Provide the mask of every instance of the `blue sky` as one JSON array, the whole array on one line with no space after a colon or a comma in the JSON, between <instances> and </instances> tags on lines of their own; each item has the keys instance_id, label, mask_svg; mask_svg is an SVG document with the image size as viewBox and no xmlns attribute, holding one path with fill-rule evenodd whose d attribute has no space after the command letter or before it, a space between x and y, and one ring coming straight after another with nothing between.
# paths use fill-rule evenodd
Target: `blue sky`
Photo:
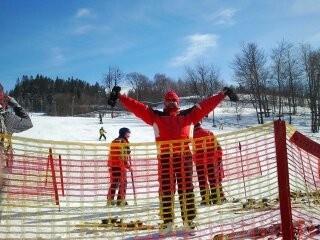
<instances>
[{"instance_id":1,"label":"blue sky","mask_svg":"<svg viewBox=\"0 0 320 240\"><path fill-rule=\"evenodd\" d=\"M214 64L220 71L221 77L227 82L232 82L232 70L230 66L235 54L239 52L242 43L255 42L268 53L282 39L296 43L308 42L315 48L320 47L320 0L244 0L234 1L196 0L192 1L182 0L94 0L90 1L76 0L0 0L0 80L6 89L13 89L18 76L42 74L54 78L58 76L64 78L72 76L93 83L101 81L109 66L118 66L125 72L140 72L151 78L157 73L164 73L173 78L183 77L185 66L192 66L197 63Z\"/></svg>"}]
</instances>

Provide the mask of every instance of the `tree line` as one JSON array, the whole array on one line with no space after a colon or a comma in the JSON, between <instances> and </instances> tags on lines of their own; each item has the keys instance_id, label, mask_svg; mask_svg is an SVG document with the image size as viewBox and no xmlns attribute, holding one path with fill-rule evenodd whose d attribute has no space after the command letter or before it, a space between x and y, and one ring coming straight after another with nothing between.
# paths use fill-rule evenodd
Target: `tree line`
<instances>
[{"instance_id":1,"label":"tree line","mask_svg":"<svg viewBox=\"0 0 320 240\"><path fill-rule=\"evenodd\" d=\"M103 87L98 83L91 85L83 80L71 78L66 79L57 78L54 80L43 75L29 76L25 75L18 79L14 88L9 94L17 99L17 101L29 111L36 112L42 112L51 115L63 116L68 115L74 115L95 110L105 103L106 95Z\"/></svg>"},{"instance_id":2,"label":"tree line","mask_svg":"<svg viewBox=\"0 0 320 240\"><path fill-rule=\"evenodd\" d=\"M248 94L250 101L256 110L258 123L262 124L270 111L275 112L280 117L286 114L290 116L289 121L291 124L291 116L297 114L297 106L308 106L311 114L311 132L319 132L320 120L320 49L314 49L308 44L302 44L296 45L286 41L281 41L273 48L269 54L265 53L256 43L248 43L243 45L240 52L235 57L232 63L235 80L238 85L239 89Z\"/></svg>"}]
</instances>

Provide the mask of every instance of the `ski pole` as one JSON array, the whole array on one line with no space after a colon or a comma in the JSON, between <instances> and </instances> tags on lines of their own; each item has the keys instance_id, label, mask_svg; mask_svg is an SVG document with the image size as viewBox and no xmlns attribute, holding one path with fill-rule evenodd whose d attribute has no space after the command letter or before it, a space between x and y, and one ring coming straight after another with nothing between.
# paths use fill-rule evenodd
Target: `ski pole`
<instances>
[{"instance_id":1,"label":"ski pole","mask_svg":"<svg viewBox=\"0 0 320 240\"><path fill-rule=\"evenodd\" d=\"M247 201L247 195L246 188L245 179L244 168L243 164L242 151L242 147L240 141L239 143L239 149L241 162L242 174L243 181L244 191L245 198Z\"/></svg>"},{"instance_id":2,"label":"ski pole","mask_svg":"<svg viewBox=\"0 0 320 240\"><path fill-rule=\"evenodd\" d=\"M131 156L129 156L130 171L131 175L132 186L133 190L134 198L134 204L137 205L136 191L135 190L134 180L132 168Z\"/></svg>"}]
</instances>

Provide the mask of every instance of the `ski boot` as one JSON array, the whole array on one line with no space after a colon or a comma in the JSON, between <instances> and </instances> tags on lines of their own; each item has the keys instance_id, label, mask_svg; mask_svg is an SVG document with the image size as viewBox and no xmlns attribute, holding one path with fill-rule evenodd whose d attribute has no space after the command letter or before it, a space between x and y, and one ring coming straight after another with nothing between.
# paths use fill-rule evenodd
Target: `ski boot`
<instances>
[{"instance_id":1,"label":"ski boot","mask_svg":"<svg viewBox=\"0 0 320 240\"><path fill-rule=\"evenodd\" d=\"M189 221L184 221L183 226L184 226L184 230L189 231L193 230L199 225L197 224L193 221L191 220L187 220Z\"/></svg>"},{"instance_id":2,"label":"ski boot","mask_svg":"<svg viewBox=\"0 0 320 240\"><path fill-rule=\"evenodd\" d=\"M115 200L107 200L107 206L112 206L116 205L116 204Z\"/></svg>"},{"instance_id":3,"label":"ski boot","mask_svg":"<svg viewBox=\"0 0 320 240\"><path fill-rule=\"evenodd\" d=\"M125 200L124 199L120 200L117 200L117 204L116 202L117 206L121 206L121 207L129 205L127 204L129 203Z\"/></svg>"},{"instance_id":4,"label":"ski boot","mask_svg":"<svg viewBox=\"0 0 320 240\"><path fill-rule=\"evenodd\" d=\"M173 230L173 222L169 221L171 222L162 223L160 224L159 229L159 234L161 235L165 235L171 233Z\"/></svg>"},{"instance_id":5,"label":"ski boot","mask_svg":"<svg viewBox=\"0 0 320 240\"><path fill-rule=\"evenodd\" d=\"M211 203L212 205L221 204L225 203L227 201L224 195L224 193L221 185L220 187L212 189L211 192Z\"/></svg>"}]
</instances>

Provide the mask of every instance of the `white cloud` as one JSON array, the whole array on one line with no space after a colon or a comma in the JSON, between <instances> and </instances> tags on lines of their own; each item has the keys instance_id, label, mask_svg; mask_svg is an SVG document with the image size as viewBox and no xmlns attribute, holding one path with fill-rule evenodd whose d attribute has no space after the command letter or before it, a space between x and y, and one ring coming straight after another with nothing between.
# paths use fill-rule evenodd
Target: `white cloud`
<instances>
[{"instance_id":1,"label":"white cloud","mask_svg":"<svg viewBox=\"0 0 320 240\"><path fill-rule=\"evenodd\" d=\"M227 9L223 9L217 12L212 15L207 17L208 20L215 23L216 24L226 24L231 25L235 23L234 19L235 13L239 10L237 10L233 8L225 8Z\"/></svg>"},{"instance_id":2,"label":"white cloud","mask_svg":"<svg viewBox=\"0 0 320 240\"><path fill-rule=\"evenodd\" d=\"M83 35L88 33L94 30L96 28L93 25L89 24L84 24L86 25L82 25L78 26L75 28L73 33L77 35Z\"/></svg>"},{"instance_id":3,"label":"white cloud","mask_svg":"<svg viewBox=\"0 0 320 240\"><path fill-rule=\"evenodd\" d=\"M63 53L61 48L59 47L55 47L51 49L52 60L52 64L56 66L61 65L65 63L66 59Z\"/></svg>"},{"instance_id":4,"label":"white cloud","mask_svg":"<svg viewBox=\"0 0 320 240\"><path fill-rule=\"evenodd\" d=\"M292 12L295 14L300 15L304 15L316 13L319 14L320 10L320 1L318 0L295 0L292 5L291 8Z\"/></svg>"},{"instance_id":5,"label":"white cloud","mask_svg":"<svg viewBox=\"0 0 320 240\"><path fill-rule=\"evenodd\" d=\"M191 62L207 54L208 51L214 48L217 44L218 36L214 34L195 34L187 37L186 37L188 44L188 45L184 53L174 58L170 61L170 65L175 66L181 66Z\"/></svg>"},{"instance_id":6,"label":"white cloud","mask_svg":"<svg viewBox=\"0 0 320 240\"><path fill-rule=\"evenodd\" d=\"M80 25L80 24L73 29L71 33L75 35L84 35L90 33L104 33L111 30L109 26L96 25L90 24L84 24Z\"/></svg>"},{"instance_id":7,"label":"white cloud","mask_svg":"<svg viewBox=\"0 0 320 240\"><path fill-rule=\"evenodd\" d=\"M93 16L93 14L91 10L87 8L81 8L77 10L75 17L78 18L88 17Z\"/></svg>"}]
</instances>

